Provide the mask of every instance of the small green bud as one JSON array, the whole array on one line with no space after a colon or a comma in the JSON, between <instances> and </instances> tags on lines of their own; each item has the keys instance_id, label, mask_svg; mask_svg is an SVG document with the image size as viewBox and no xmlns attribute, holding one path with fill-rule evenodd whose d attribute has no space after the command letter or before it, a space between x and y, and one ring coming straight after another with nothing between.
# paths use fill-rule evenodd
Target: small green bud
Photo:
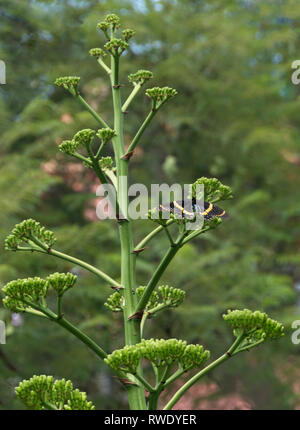
<instances>
[{"instance_id":1,"label":"small green bud","mask_svg":"<svg viewBox=\"0 0 300 430\"><path fill-rule=\"evenodd\" d=\"M100 48L93 48L89 50L89 54L92 56L93 56L97 58L104 57L107 55L105 51Z\"/></svg>"},{"instance_id":2,"label":"small green bud","mask_svg":"<svg viewBox=\"0 0 300 430\"><path fill-rule=\"evenodd\" d=\"M105 306L106 307L113 312L120 312L123 310L124 304L124 297L118 292L116 292L111 295L108 298L104 304Z\"/></svg>"},{"instance_id":3,"label":"small green bud","mask_svg":"<svg viewBox=\"0 0 300 430\"><path fill-rule=\"evenodd\" d=\"M60 77L55 80L55 85L60 86L66 89L72 94L74 95L78 93L78 86L80 79L80 77L70 76L66 77Z\"/></svg>"},{"instance_id":4,"label":"small green bud","mask_svg":"<svg viewBox=\"0 0 300 430\"><path fill-rule=\"evenodd\" d=\"M116 132L113 130L109 128L102 128L97 131L96 136L100 138L103 143L107 143L110 140L115 136L116 136Z\"/></svg>"},{"instance_id":5,"label":"small green bud","mask_svg":"<svg viewBox=\"0 0 300 430\"><path fill-rule=\"evenodd\" d=\"M82 145L86 147L89 147L93 142L95 135L95 131L91 129L84 129L79 131L74 135L73 140L76 146Z\"/></svg>"},{"instance_id":6,"label":"small green bud","mask_svg":"<svg viewBox=\"0 0 300 430\"><path fill-rule=\"evenodd\" d=\"M139 83L143 85L144 83L152 78L153 78L153 73L149 71L145 70L138 70L136 73L132 74L131 73L128 77L129 82L135 83Z\"/></svg>"},{"instance_id":7,"label":"small green bud","mask_svg":"<svg viewBox=\"0 0 300 430\"><path fill-rule=\"evenodd\" d=\"M70 273L55 273L53 274L52 274L46 278L48 288L52 288L53 289L57 292L58 296L62 296L67 290L73 287L78 277Z\"/></svg>"},{"instance_id":8,"label":"small green bud","mask_svg":"<svg viewBox=\"0 0 300 430\"><path fill-rule=\"evenodd\" d=\"M134 30L130 29L125 29L122 31L122 35L125 41L127 42L134 36L136 32Z\"/></svg>"},{"instance_id":9,"label":"small green bud","mask_svg":"<svg viewBox=\"0 0 300 430\"><path fill-rule=\"evenodd\" d=\"M75 140L64 140L59 146L59 150L64 153L71 155L75 152L78 146L74 141Z\"/></svg>"},{"instance_id":10,"label":"small green bud","mask_svg":"<svg viewBox=\"0 0 300 430\"><path fill-rule=\"evenodd\" d=\"M18 242L20 242L16 236L12 234L5 239L5 250L17 251L15 250L17 250L20 243Z\"/></svg>"}]
</instances>

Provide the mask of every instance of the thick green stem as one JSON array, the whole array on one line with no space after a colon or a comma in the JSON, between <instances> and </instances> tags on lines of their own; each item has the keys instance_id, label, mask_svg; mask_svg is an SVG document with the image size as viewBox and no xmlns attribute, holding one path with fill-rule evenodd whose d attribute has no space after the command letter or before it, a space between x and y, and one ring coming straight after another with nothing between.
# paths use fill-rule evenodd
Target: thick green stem
<instances>
[{"instance_id":1,"label":"thick green stem","mask_svg":"<svg viewBox=\"0 0 300 430\"><path fill-rule=\"evenodd\" d=\"M143 84L139 83L134 85L134 88L123 105L122 107L122 111L123 113L127 111L127 109L134 98L140 89L142 85Z\"/></svg>"},{"instance_id":2,"label":"thick green stem","mask_svg":"<svg viewBox=\"0 0 300 430\"><path fill-rule=\"evenodd\" d=\"M164 230L165 226L160 225L151 232L143 239L141 240L135 248L135 250L138 250L142 248L154 237L159 233ZM168 226L174 223L176 221L172 219L166 222L166 226Z\"/></svg>"},{"instance_id":3,"label":"thick green stem","mask_svg":"<svg viewBox=\"0 0 300 430\"><path fill-rule=\"evenodd\" d=\"M64 318L58 318L54 320L57 324L64 328L75 336L85 344L100 358L103 359L107 356L106 352L91 339L68 321Z\"/></svg>"},{"instance_id":4,"label":"thick green stem","mask_svg":"<svg viewBox=\"0 0 300 430\"><path fill-rule=\"evenodd\" d=\"M127 151L127 154L134 150L140 139L143 133L150 122L156 113L158 111L152 109L146 118L135 136L132 141Z\"/></svg>"},{"instance_id":5,"label":"thick green stem","mask_svg":"<svg viewBox=\"0 0 300 430\"><path fill-rule=\"evenodd\" d=\"M107 124L97 113L84 99L81 95L77 94L75 96L83 106L87 109L100 125L106 128L110 127Z\"/></svg>"},{"instance_id":6,"label":"thick green stem","mask_svg":"<svg viewBox=\"0 0 300 430\"><path fill-rule=\"evenodd\" d=\"M228 351L216 360L200 371L184 384L174 395L164 408L164 410L170 410L178 401L191 386L197 382L200 378L204 376L216 367L233 356L235 352L240 344L244 339L246 335L243 333L239 335ZM180 377L179 373L177 377ZM167 385L169 382L167 380Z\"/></svg>"},{"instance_id":7,"label":"thick green stem","mask_svg":"<svg viewBox=\"0 0 300 430\"><path fill-rule=\"evenodd\" d=\"M148 284L143 294L136 307L135 312L139 312L144 310L151 295L159 280L173 258L181 247L182 236L173 246L169 248L167 252L159 264Z\"/></svg>"},{"instance_id":8,"label":"thick green stem","mask_svg":"<svg viewBox=\"0 0 300 430\"><path fill-rule=\"evenodd\" d=\"M173 407L179 400L190 387L194 384L203 376L222 363L230 358L230 355L226 354L224 354L208 366L199 372L195 375L180 388L171 399L164 408L164 410L171 410Z\"/></svg>"},{"instance_id":9,"label":"thick green stem","mask_svg":"<svg viewBox=\"0 0 300 430\"><path fill-rule=\"evenodd\" d=\"M75 264L76 265L80 266L87 270L114 286L118 287L122 286L120 284L108 275L95 267L81 260L53 249L53 248L48 249L46 246L39 241L37 242L35 238L30 239L39 246L43 248L41 249L36 249L35 247L34 251L36 251L40 252L60 258Z\"/></svg>"},{"instance_id":10,"label":"thick green stem","mask_svg":"<svg viewBox=\"0 0 300 430\"><path fill-rule=\"evenodd\" d=\"M112 140L116 162L117 186L117 198L121 212L125 218L118 221L121 246L121 282L124 288L123 290L125 302L124 313L125 341L126 345L133 345L140 342L139 320L134 318L128 319L133 313L136 304L135 293L135 263L131 221L128 217L128 161L122 158L124 154L123 119L123 115L121 109L121 103L119 77L119 56L111 56L111 82L113 99L114 121L114 128L116 135ZM131 385L127 386L129 404L131 409L146 409L145 394L144 388ZM142 370L140 365L139 370L140 375L142 375Z\"/></svg>"}]
</instances>

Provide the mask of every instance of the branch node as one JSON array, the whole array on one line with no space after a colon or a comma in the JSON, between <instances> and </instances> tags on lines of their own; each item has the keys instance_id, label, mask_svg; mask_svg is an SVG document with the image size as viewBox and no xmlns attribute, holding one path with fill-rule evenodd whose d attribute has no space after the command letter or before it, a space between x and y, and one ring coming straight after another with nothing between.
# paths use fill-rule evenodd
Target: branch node
<instances>
[{"instance_id":1,"label":"branch node","mask_svg":"<svg viewBox=\"0 0 300 430\"><path fill-rule=\"evenodd\" d=\"M133 254L137 254L137 255L142 252L147 248L145 247L141 247L143 248L136 249L132 251Z\"/></svg>"},{"instance_id":2,"label":"branch node","mask_svg":"<svg viewBox=\"0 0 300 430\"><path fill-rule=\"evenodd\" d=\"M119 291L125 288L121 285L119 286L111 285L110 288L114 290Z\"/></svg>"},{"instance_id":3,"label":"branch node","mask_svg":"<svg viewBox=\"0 0 300 430\"><path fill-rule=\"evenodd\" d=\"M139 320L143 318L142 317L144 312L142 309L142 311L138 311L133 314L127 318L129 319L127 320L135 319Z\"/></svg>"},{"instance_id":4,"label":"branch node","mask_svg":"<svg viewBox=\"0 0 300 430\"><path fill-rule=\"evenodd\" d=\"M120 378L116 377L121 383L122 384L125 386L127 385L131 385L138 386L138 384L134 383L135 382L129 380L129 379L124 378Z\"/></svg>"},{"instance_id":5,"label":"branch node","mask_svg":"<svg viewBox=\"0 0 300 430\"><path fill-rule=\"evenodd\" d=\"M126 160L130 160L130 159L133 155L134 154L134 150L133 150L131 151L130 151L124 154L121 158L121 159Z\"/></svg>"}]
</instances>

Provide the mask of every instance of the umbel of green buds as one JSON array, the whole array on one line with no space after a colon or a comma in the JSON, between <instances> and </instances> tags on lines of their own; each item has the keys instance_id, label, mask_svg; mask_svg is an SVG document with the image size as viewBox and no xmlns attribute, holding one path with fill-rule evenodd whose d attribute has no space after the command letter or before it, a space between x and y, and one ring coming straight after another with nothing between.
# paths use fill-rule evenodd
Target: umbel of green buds
<instances>
[{"instance_id":1,"label":"umbel of green buds","mask_svg":"<svg viewBox=\"0 0 300 430\"><path fill-rule=\"evenodd\" d=\"M280 323L268 317L268 315L259 311L255 311L253 312L247 309L243 310L228 310L226 314L223 315L224 320L235 330L236 334L242 331L246 334L251 334L252 338L256 334L258 338L273 339L281 338L284 334L284 326Z\"/></svg>"},{"instance_id":2,"label":"umbel of green buds","mask_svg":"<svg viewBox=\"0 0 300 430\"><path fill-rule=\"evenodd\" d=\"M165 285L167 286L159 286L158 289L159 293L162 298L164 303L169 307L178 307L183 301L185 297L186 293L182 290L177 288L172 287Z\"/></svg>"},{"instance_id":3,"label":"umbel of green buds","mask_svg":"<svg viewBox=\"0 0 300 430\"><path fill-rule=\"evenodd\" d=\"M72 76L68 76L66 77L60 77L55 80L55 85L62 87L69 91L72 95L74 95L78 94L78 86L80 79L80 77Z\"/></svg>"},{"instance_id":4,"label":"umbel of green buds","mask_svg":"<svg viewBox=\"0 0 300 430\"><path fill-rule=\"evenodd\" d=\"M25 405L28 409L39 410L49 409L68 410L93 410L95 407L92 402L88 401L85 393L73 388L72 382L64 379L54 381L54 377L43 375L37 376L35 375L28 380L23 380L15 390L17 396Z\"/></svg>"},{"instance_id":5,"label":"umbel of green buds","mask_svg":"<svg viewBox=\"0 0 300 430\"><path fill-rule=\"evenodd\" d=\"M138 83L143 84L147 81L153 78L153 74L151 71L145 70L138 70L137 72L128 76L128 80L133 83Z\"/></svg>"},{"instance_id":6,"label":"umbel of green buds","mask_svg":"<svg viewBox=\"0 0 300 430\"><path fill-rule=\"evenodd\" d=\"M134 30L130 29L125 29L122 31L122 35L125 41L127 42L134 36L135 32Z\"/></svg>"},{"instance_id":7,"label":"umbel of green buds","mask_svg":"<svg viewBox=\"0 0 300 430\"><path fill-rule=\"evenodd\" d=\"M71 155L74 154L78 146L74 141L75 140L65 140L64 142L63 140L59 146L59 150L64 153Z\"/></svg>"},{"instance_id":8,"label":"umbel of green buds","mask_svg":"<svg viewBox=\"0 0 300 430\"><path fill-rule=\"evenodd\" d=\"M99 48L93 48L89 50L89 54L92 56L96 57L97 58L105 57L107 55L105 51L103 49Z\"/></svg>"},{"instance_id":9,"label":"umbel of green buds","mask_svg":"<svg viewBox=\"0 0 300 430\"><path fill-rule=\"evenodd\" d=\"M105 157L101 157L100 161L99 159L99 163L100 167L104 170L111 170L113 167L113 161L111 157L109 156Z\"/></svg>"},{"instance_id":10,"label":"umbel of green buds","mask_svg":"<svg viewBox=\"0 0 300 430\"><path fill-rule=\"evenodd\" d=\"M110 128L106 127L108 128L102 128L97 131L96 136L100 138L103 143L107 143L110 140L116 135L115 131Z\"/></svg>"},{"instance_id":11,"label":"umbel of green buds","mask_svg":"<svg viewBox=\"0 0 300 430\"><path fill-rule=\"evenodd\" d=\"M120 26L120 18L115 14L110 14L105 17L105 22L108 26L112 26L113 29L119 28Z\"/></svg>"},{"instance_id":12,"label":"umbel of green buds","mask_svg":"<svg viewBox=\"0 0 300 430\"><path fill-rule=\"evenodd\" d=\"M121 39L114 38L110 40L104 45L104 48L108 51L113 55L121 55L123 51L125 51L128 47L129 46L127 42Z\"/></svg>"},{"instance_id":13,"label":"umbel of green buds","mask_svg":"<svg viewBox=\"0 0 300 430\"><path fill-rule=\"evenodd\" d=\"M204 197L205 201L214 203L223 200L232 199L232 191L230 187L222 184L219 180L215 178L211 178L201 177L195 181L192 185L191 193L193 198L198 198ZM197 185L204 185L204 196L198 194L197 192L198 190Z\"/></svg>"},{"instance_id":14,"label":"umbel of green buds","mask_svg":"<svg viewBox=\"0 0 300 430\"><path fill-rule=\"evenodd\" d=\"M177 91L174 89L167 87L155 87L151 89L147 89L145 93L148 97L152 99L155 108L159 107L169 99L177 95Z\"/></svg>"},{"instance_id":15,"label":"umbel of green buds","mask_svg":"<svg viewBox=\"0 0 300 430\"><path fill-rule=\"evenodd\" d=\"M73 287L78 277L70 273L54 273L47 277L47 283L48 287L54 289L56 292L58 296L62 296L67 290Z\"/></svg>"},{"instance_id":16,"label":"umbel of green buds","mask_svg":"<svg viewBox=\"0 0 300 430\"><path fill-rule=\"evenodd\" d=\"M14 251L18 250L21 244L24 243L31 245L43 246L47 248L52 247L56 240L53 233L40 225L40 223L32 219L27 219L16 225L9 236L5 239L5 249Z\"/></svg>"},{"instance_id":17,"label":"umbel of green buds","mask_svg":"<svg viewBox=\"0 0 300 430\"><path fill-rule=\"evenodd\" d=\"M74 135L73 140L77 147L81 145L86 147L88 148L93 142L95 135L95 131L91 129L84 129L79 131Z\"/></svg>"},{"instance_id":18,"label":"umbel of green buds","mask_svg":"<svg viewBox=\"0 0 300 430\"><path fill-rule=\"evenodd\" d=\"M189 370L194 367L199 367L208 360L210 355L209 351L203 349L202 345L187 345L186 341L175 339L155 339L150 339L144 340L135 345L125 347L119 350L116 350L105 359L105 362L116 371L122 370L130 373L135 374L141 358L146 359L158 367L163 367L175 364L181 365L185 370Z\"/></svg>"},{"instance_id":19,"label":"umbel of green buds","mask_svg":"<svg viewBox=\"0 0 300 430\"><path fill-rule=\"evenodd\" d=\"M48 290L48 286L47 281L38 277L33 278L19 279L11 281L4 286L1 291L7 296L3 299L3 303L5 307L15 312L22 312L29 308L33 305L39 307L41 303L41 299L46 297Z\"/></svg>"},{"instance_id":20,"label":"umbel of green buds","mask_svg":"<svg viewBox=\"0 0 300 430\"><path fill-rule=\"evenodd\" d=\"M123 310L124 300L123 296L120 293L116 292L111 295L108 298L104 304L106 308L107 308L113 312L120 312Z\"/></svg>"}]
</instances>

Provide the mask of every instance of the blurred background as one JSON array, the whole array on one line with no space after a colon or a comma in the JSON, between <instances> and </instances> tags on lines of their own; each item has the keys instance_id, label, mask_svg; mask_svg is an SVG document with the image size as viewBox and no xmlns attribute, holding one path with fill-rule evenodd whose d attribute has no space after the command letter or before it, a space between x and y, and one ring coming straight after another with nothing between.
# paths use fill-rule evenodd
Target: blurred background
<instances>
[{"instance_id":1,"label":"blurred background","mask_svg":"<svg viewBox=\"0 0 300 430\"><path fill-rule=\"evenodd\" d=\"M47 256L5 252L3 243L13 226L25 218L32 217L55 232L57 239L56 249L88 261L118 278L120 261L117 226L113 220L100 221L95 218L95 194L96 178L78 162L58 152L58 144L83 128L98 128L98 124L67 92L52 85L56 76L81 75L81 93L110 122L112 109L108 78L88 52L90 48L103 46L104 39L95 27L109 12L120 15L124 28L135 28L136 34L121 63L122 93L124 97L132 90L126 76L142 68L152 70L155 76L150 86L169 86L177 89L179 94L159 112L147 130L135 155L130 162L132 183L191 183L201 176L216 177L233 189L234 199L223 204L231 217L218 228L181 249L160 282L185 289L187 295L184 306L164 313L148 322L145 335L149 337L177 337L203 344L216 359L232 342L231 331L222 320L222 313L229 308L247 308L265 311L286 325L287 335L281 341L267 344L226 363L189 391L177 407L183 409L300 409L300 346L291 342L291 323L300 316L300 229L299 168L300 164L299 87L291 82L292 62L300 58L300 5L298 1L218 0L144 0L102 1L90 0L38 1L0 0L0 59L6 61L7 83L0 86L0 154L0 193L1 197L0 228L1 251L0 270L1 286L13 279L31 276L46 276L52 272L74 270L69 263ZM127 408L126 397L110 373L94 355L62 329L34 316L12 315L0 304L0 318L7 324L7 345L0 345L0 409L21 409L21 405L14 395L14 387L22 379L37 373L69 378L95 402L98 409ZM122 315L110 313L103 305L111 290L91 274L76 268L81 283L65 297L65 315L109 351L123 344ZM163 235L150 243L148 248L138 259L138 284L145 285L168 245L167 238ZM127 145L148 112L151 103L141 92L130 107L125 127ZM135 221L135 243L154 227L150 221Z\"/></svg>"}]
</instances>

